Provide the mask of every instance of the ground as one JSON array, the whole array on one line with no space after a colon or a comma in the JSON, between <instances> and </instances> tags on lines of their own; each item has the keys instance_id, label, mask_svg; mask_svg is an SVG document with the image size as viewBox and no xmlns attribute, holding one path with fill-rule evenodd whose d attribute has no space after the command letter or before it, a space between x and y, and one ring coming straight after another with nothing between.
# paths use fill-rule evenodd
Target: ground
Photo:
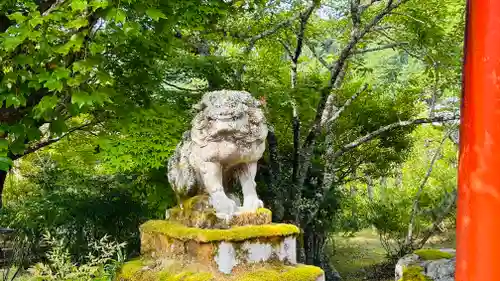
<instances>
[{"instance_id":1,"label":"ground","mask_svg":"<svg viewBox=\"0 0 500 281\"><path fill-rule=\"evenodd\" d=\"M352 237L333 236L335 243L335 249L332 253L332 262L335 268L338 270L344 281L394 281L394 264L388 264L384 265L385 257L385 253L380 243L378 236L375 231L368 229L357 233ZM426 247L433 248L455 248L454 232L438 237L430 241ZM19 281L28 280L21 278ZM0 274L3 272L0 269Z\"/></svg>"},{"instance_id":2,"label":"ground","mask_svg":"<svg viewBox=\"0 0 500 281\"><path fill-rule=\"evenodd\" d=\"M349 281L394 281L394 264L385 264L384 250L380 243L377 233L371 229L367 229L357 233L352 237L335 236L333 238L335 245L335 249L332 256L332 261L333 265L339 272L344 281ZM425 246L431 248L455 248L455 242L453 233L434 238Z\"/></svg>"}]
</instances>

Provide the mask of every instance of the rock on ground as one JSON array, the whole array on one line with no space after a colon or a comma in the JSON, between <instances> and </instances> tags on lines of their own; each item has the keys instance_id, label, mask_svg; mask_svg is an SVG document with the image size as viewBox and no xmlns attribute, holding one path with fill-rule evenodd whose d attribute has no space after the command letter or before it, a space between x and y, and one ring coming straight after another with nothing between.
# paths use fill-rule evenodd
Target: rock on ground
<instances>
[{"instance_id":1,"label":"rock on ground","mask_svg":"<svg viewBox=\"0 0 500 281\"><path fill-rule=\"evenodd\" d=\"M395 269L395 280L411 281L403 278L404 270L410 268L420 268L422 274L434 281L454 281L455 265L455 249L441 249L437 250L428 250L435 253L438 252L447 253L453 256L448 258L443 258L439 255L432 257L432 254L425 258L418 254L419 252L407 255L398 260ZM420 251L426 251L425 249Z\"/></svg>"}]
</instances>

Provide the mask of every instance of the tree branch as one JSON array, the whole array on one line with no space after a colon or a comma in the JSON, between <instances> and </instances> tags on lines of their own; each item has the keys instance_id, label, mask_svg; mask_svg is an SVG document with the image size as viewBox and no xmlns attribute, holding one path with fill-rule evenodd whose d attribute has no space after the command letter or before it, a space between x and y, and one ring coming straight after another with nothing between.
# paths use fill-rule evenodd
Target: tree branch
<instances>
[{"instance_id":1,"label":"tree branch","mask_svg":"<svg viewBox=\"0 0 500 281\"><path fill-rule=\"evenodd\" d=\"M10 158L13 160L16 160L24 156L37 151L42 148L43 148L60 140L67 136L73 132L84 129L85 128L94 124L96 124L92 122L87 123L70 129L65 133L59 137L46 140L46 141L39 142L39 143L27 149L21 154L14 155Z\"/></svg>"},{"instance_id":2,"label":"tree branch","mask_svg":"<svg viewBox=\"0 0 500 281\"><path fill-rule=\"evenodd\" d=\"M340 117L341 113L353 102L356 98L368 88L368 84L364 84L362 88L359 90L346 101L345 102L335 113L327 122L329 123L333 122Z\"/></svg>"},{"instance_id":3,"label":"tree branch","mask_svg":"<svg viewBox=\"0 0 500 281\"><path fill-rule=\"evenodd\" d=\"M316 109L316 116L309 132L304 142L302 155L303 161L302 165L300 169L298 186L302 186L305 180L305 175L310 165L310 162L314 148L316 136L322 131L321 122L326 105L328 97L330 94L332 89L337 85L337 81L344 68L344 66L352 51L360 40L387 15L402 4L410 0L400 0L393 4L393 1L389 1L384 9L379 13L367 24L359 31L356 25L351 34L351 38L347 44L342 50L336 62L331 69L331 75L328 85L321 90L321 97Z\"/></svg>"},{"instance_id":4,"label":"tree branch","mask_svg":"<svg viewBox=\"0 0 500 281\"><path fill-rule=\"evenodd\" d=\"M291 60L293 59L294 55L290 47L289 42L287 42L281 39L278 39L278 40L283 46L287 54Z\"/></svg>"},{"instance_id":5,"label":"tree branch","mask_svg":"<svg viewBox=\"0 0 500 281\"><path fill-rule=\"evenodd\" d=\"M291 85L292 91L295 90L297 82L297 73L298 61L302 53L303 48L305 31L309 20L313 12L317 5L317 1L314 1L305 11L300 14L300 26L297 35L296 47L294 52L292 52L289 46L286 42L282 42L291 59ZM292 182L296 182L299 174L300 168L300 120L298 114L297 104L292 96L293 120L293 142L294 146L293 155ZM297 188L297 194L294 194L294 198L301 198L301 191ZM296 218L296 222L298 222L298 218Z\"/></svg>"},{"instance_id":6,"label":"tree branch","mask_svg":"<svg viewBox=\"0 0 500 281\"><path fill-rule=\"evenodd\" d=\"M396 15L398 15L406 17L412 20L422 24L426 24L425 22L412 16L408 15L403 13L391 12L391 14Z\"/></svg>"},{"instance_id":7,"label":"tree branch","mask_svg":"<svg viewBox=\"0 0 500 281\"><path fill-rule=\"evenodd\" d=\"M446 122L459 120L459 117L452 117L448 118L442 117L437 117L433 118L425 118L417 119L413 120L401 121L384 126L375 131L372 132L344 146L331 155L331 159L335 159L337 158L346 152L355 148L362 144L367 142L373 139L383 133L396 128L409 126L414 125L433 123L442 123Z\"/></svg>"},{"instance_id":8,"label":"tree branch","mask_svg":"<svg viewBox=\"0 0 500 281\"><path fill-rule=\"evenodd\" d=\"M345 47L342 50L337 60L331 69L331 73L329 85L322 90L321 97L316 110L316 118L306 139L305 145L309 146L313 145L313 141L317 135L321 130L320 126L322 114L326 104L326 102L331 90L334 86L348 58L351 54L351 52L359 41L388 14L401 5L410 0L400 0L394 4L390 0L386 7L367 24L364 27L361 31L353 32L349 41Z\"/></svg>"},{"instance_id":9,"label":"tree branch","mask_svg":"<svg viewBox=\"0 0 500 281\"><path fill-rule=\"evenodd\" d=\"M406 42L400 42L398 43L392 43L376 47L372 48L363 49L359 50L353 52L353 54L363 54L371 52L379 51L387 49L393 49L396 47L402 46L404 45L408 45L408 43Z\"/></svg>"},{"instance_id":10,"label":"tree branch","mask_svg":"<svg viewBox=\"0 0 500 281\"><path fill-rule=\"evenodd\" d=\"M428 181L430 177L434 167L434 165L437 160L443 146L445 142L451 134L452 130L449 130L446 134L442 139L437 148L432 158L426 173L418 189L413 202L412 211L409 224L408 225L407 235L405 241L405 246L411 246L414 227L415 222L419 207L419 201L424 188Z\"/></svg>"},{"instance_id":11,"label":"tree branch","mask_svg":"<svg viewBox=\"0 0 500 281\"><path fill-rule=\"evenodd\" d=\"M179 86L176 85L166 81L164 81L162 82L169 86L177 89L180 90L184 91L199 92L205 91L207 89L191 89Z\"/></svg>"},{"instance_id":12,"label":"tree branch","mask_svg":"<svg viewBox=\"0 0 500 281\"><path fill-rule=\"evenodd\" d=\"M46 16L51 12L57 8L57 7L61 5L66 1L64 0L58 0L56 1L49 6L46 10L42 11L42 15L45 16Z\"/></svg>"},{"instance_id":13,"label":"tree branch","mask_svg":"<svg viewBox=\"0 0 500 281\"><path fill-rule=\"evenodd\" d=\"M342 50L338 60L336 62L331 75L330 83L332 86L335 82L341 70L343 65L351 53L351 51L359 41L361 39L375 26L387 15L402 4L410 0L399 0L394 6L390 0L385 9L378 14L359 32L355 32L352 36L346 47Z\"/></svg>"},{"instance_id":14,"label":"tree branch","mask_svg":"<svg viewBox=\"0 0 500 281\"><path fill-rule=\"evenodd\" d=\"M371 0L368 4L362 5L359 7L359 10L361 14L366 11L369 7L378 2L383 1L381 0Z\"/></svg>"},{"instance_id":15,"label":"tree branch","mask_svg":"<svg viewBox=\"0 0 500 281\"><path fill-rule=\"evenodd\" d=\"M438 228L439 224L443 221L450 212L452 210L453 206L455 206L457 198L457 191L458 190L454 189L451 196L448 200L449 200L448 204L446 205L444 209L438 216L435 220L431 227L424 231L424 235L416 247L416 249L419 249L423 247L426 243L434 234Z\"/></svg>"},{"instance_id":16,"label":"tree branch","mask_svg":"<svg viewBox=\"0 0 500 281\"><path fill-rule=\"evenodd\" d=\"M331 170L336 159L344 153L358 146L371 140L382 133L390 130L395 128L413 125L422 124L432 123L437 122L444 122L453 121L458 119L458 116L453 118L431 118L425 118L398 122L382 127L377 130L362 137L346 145L340 149L331 156L331 150L327 151L325 158L329 160L330 164L327 170ZM318 205L318 208L312 212L306 224L306 225L312 222L315 218L320 209L320 207L323 203L326 197L326 193L328 192L330 188L333 183L333 172L329 171L325 171L324 174L323 187L324 193L321 201Z\"/></svg>"},{"instance_id":17,"label":"tree branch","mask_svg":"<svg viewBox=\"0 0 500 281\"><path fill-rule=\"evenodd\" d=\"M296 47L294 56L292 58L292 62L297 63L302 51L304 39L305 30L309 19L312 14L312 13L316 7L316 1L313 1L313 4L308 7L304 13L301 13L300 18L300 20L301 18L299 31L297 35L297 45Z\"/></svg>"},{"instance_id":18,"label":"tree branch","mask_svg":"<svg viewBox=\"0 0 500 281\"><path fill-rule=\"evenodd\" d=\"M310 49L314 56L323 66L329 70L331 70L332 66L333 65L329 65L324 58L323 58L315 51L314 46L311 45L310 40L309 42L306 38L306 44L309 49Z\"/></svg>"},{"instance_id":19,"label":"tree branch","mask_svg":"<svg viewBox=\"0 0 500 281\"><path fill-rule=\"evenodd\" d=\"M270 36L278 32L280 29L290 25L293 21L297 20L301 15L300 13L299 13L284 21L280 23L279 23L271 28L260 33L254 36L247 40L248 41L248 45L244 52L248 54L254 47L257 41L262 39L268 36Z\"/></svg>"},{"instance_id":20,"label":"tree branch","mask_svg":"<svg viewBox=\"0 0 500 281\"><path fill-rule=\"evenodd\" d=\"M351 0L349 1L350 7L351 20L355 29L361 24L361 14L359 9L360 7L360 0Z\"/></svg>"},{"instance_id":21,"label":"tree branch","mask_svg":"<svg viewBox=\"0 0 500 281\"><path fill-rule=\"evenodd\" d=\"M251 52L255 45L257 41L277 33L280 29L290 25L296 20L302 17L305 15L301 12L284 21L279 23L271 28L260 33L246 40L248 44L243 53L247 55ZM243 63L240 70L237 71L237 75L239 78L240 84L243 79L243 77L246 67L246 63ZM317 1L313 1L313 2L306 10L306 14L312 6L313 10L316 6ZM293 59L293 56L290 57Z\"/></svg>"}]
</instances>

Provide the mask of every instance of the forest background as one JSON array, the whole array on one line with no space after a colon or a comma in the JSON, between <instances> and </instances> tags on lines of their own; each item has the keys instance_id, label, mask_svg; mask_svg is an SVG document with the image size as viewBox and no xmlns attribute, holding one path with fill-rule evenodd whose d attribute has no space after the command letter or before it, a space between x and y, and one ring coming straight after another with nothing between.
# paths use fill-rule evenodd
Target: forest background
<instances>
[{"instance_id":1,"label":"forest background","mask_svg":"<svg viewBox=\"0 0 500 281\"><path fill-rule=\"evenodd\" d=\"M16 230L5 247L2 272L5 280L27 276L57 280L94 276L94 280L108 280L121 261L139 254L138 226L148 219L163 218L165 209L176 203L166 177L166 162L192 118L191 106L207 91L223 89L246 90L262 101L270 129L265 156L261 159L258 172L258 192L272 212L274 221L293 223L301 228L299 261L325 268L329 280L335 280L339 241L368 230L376 234L384 251L382 263L391 265L398 257L425 246L436 237L453 234L455 213L458 128L465 4L457 0L316 0L312 1L278 0L185 0L181 1L89 0L7 0L0 3L0 200L0 226Z\"/></svg>"}]
</instances>

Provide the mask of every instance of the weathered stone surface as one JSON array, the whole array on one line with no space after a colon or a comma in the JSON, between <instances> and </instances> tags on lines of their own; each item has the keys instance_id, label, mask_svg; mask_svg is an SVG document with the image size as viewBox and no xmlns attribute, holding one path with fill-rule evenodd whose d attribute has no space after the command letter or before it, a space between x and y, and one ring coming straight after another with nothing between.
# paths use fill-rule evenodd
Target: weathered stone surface
<instances>
[{"instance_id":1,"label":"weathered stone surface","mask_svg":"<svg viewBox=\"0 0 500 281\"><path fill-rule=\"evenodd\" d=\"M278 262L291 265L296 263L296 236L299 232L298 228L292 225L282 224L273 224L233 227L229 229L205 229L191 228L180 224L164 221L151 221L141 225L141 251L143 256L149 258L157 260L164 258L179 258L192 260L226 274L230 274L236 266L266 262Z\"/></svg>"},{"instance_id":2,"label":"weathered stone surface","mask_svg":"<svg viewBox=\"0 0 500 281\"><path fill-rule=\"evenodd\" d=\"M257 225L272 224L272 212L269 210L264 208L260 208L253 212L240 212L233 215L230 220L221 219L216 215L216 211L210 204L208 195L198 195L183 201L182 205L166 210L166 220L177 222L186 226L198 228L227 229L234 226Z\"/></svg>"},{"instance_id":3,"label":"weathered stone surface","mask_svg":"<svg viewBox=\"0 0 500 281\"><path fill-rule=\"evenodd\" d=\"M231 274L234 268L239 265L252 264L275 261L279 261L291 265L297 264L296 258L295 249L296 242L295 237L288 237L277 242L271 241L246 241L242 243L221 242L218 246L214 260L216 263L219 271L226 274Z\"/></svg>"},{"instance_id":4,"label":"weathered stone surface","mask_svg":"<svg viewBox=\"0 0 500 281\"><path fill-rule=\"evenodd\" d=\"M264 206L256 192L255 176L257 169L257 162L262 156L265 150L265 141L268 131L265 118L260 106L260 102L249 93L244 91L237 91L223 90L206 93L195 107L197 113L192 122L192 127L190 131L185 133L175 152L168 162L168 175L169 181L179 198L189 197L194 194L207 193L210 197L211 205L215 208L217 217L229 220L237 211L254 211ZM243 196L243 206L239 207L236 202L228 197L225 192L225 183L236 176L241 184Z\"/></svg>"},{"instance_id":5,"label":"weathered stone surface","mask_svg":"<svg viewBox=\"0 0 500 281\"><path fill-rule=\"evenodd\" d=\"M435 281L454 281L455 265L455 249L442 249L438 250L432 249L422 249L415 252L400 259L396 265L395 270L395 281L413 281L404 272L411 272L412 275L419 274L426 277L428 280Z\"/></svg>"}]
</instances>

